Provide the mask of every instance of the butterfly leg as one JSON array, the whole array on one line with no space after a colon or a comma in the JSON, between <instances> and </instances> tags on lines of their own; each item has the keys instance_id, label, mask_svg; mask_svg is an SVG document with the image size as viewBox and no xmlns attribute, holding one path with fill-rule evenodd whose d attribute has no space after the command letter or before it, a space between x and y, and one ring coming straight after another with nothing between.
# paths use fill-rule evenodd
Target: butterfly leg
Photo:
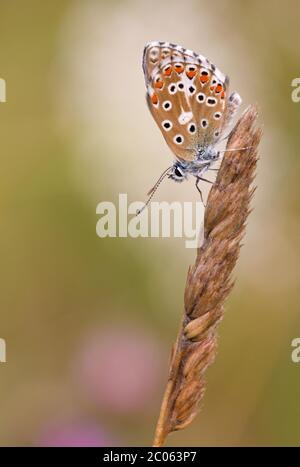
<instances>
[{"instance_id":1,"label":"butterfly leg","mask_svg":"<svg viewBox=\"0 0 300 467\"><path fill-rule=\"evenodd\" d=\"M205 206L204 203L203 199L202 192L199 186L198 186L200 181L200 177L196 177L196 181L195 185L200 195L201 201L204 206Z\"/></svg>"},{"instance_id":2,"label":"butterfly leg","mask_svg":"<svg viewBox=\"0 0 300 467\"><path fill-rule=\"evenodd\" d=\"M211 181L201 177L198 177L199 181L202 180L200 181L204 181L211 184L215 183Z\"/></svg>"},{"instance_id":3,"label":"butterfly leg","mask_svg":"<svg viewBox=\"0 0 300 467\"><path fill-rule=\"evenodd\" d=\"M206 205L203 200L203 197L202 192L199 186L199 182L202 181L212 184L215 183L211 181L199 176L197 176L195 185L200 195L201 201L205 208L206 206Z\"/></svg>"}]
</instances>

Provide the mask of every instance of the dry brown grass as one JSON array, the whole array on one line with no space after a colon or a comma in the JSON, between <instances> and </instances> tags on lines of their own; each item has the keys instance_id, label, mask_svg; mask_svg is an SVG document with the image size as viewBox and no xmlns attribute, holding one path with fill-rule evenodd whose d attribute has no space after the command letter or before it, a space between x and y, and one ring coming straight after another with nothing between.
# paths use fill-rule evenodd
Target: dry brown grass
<instances>
[{"instance_id":1,"label":"dry brown grass","mask_svg":"<svg viewBox=\"0 0 300 467\"><path fill-rule=\"evenodd\" d=\"M247 218L250 212L250 203L254 190L251 186L254 178L257 159L257 150L262 130L255 128L258 113L254 107L249 107L236 125L227 143L227 149L250 147L250 149L225 153L217 178L210 192L204 217L204 242L198 250L195 263L188 271L184 300L184 312L181 327L172 353L168 381L161 408L153 445L158 447L163 445L168 434L173 431L185 428L196 416L199 404L202 399L205 387L204 375L207 368L215 359L217 342L217 326L222 318L224 310L224 303L233 285L231 273L238 258Z\"/></svg>"}]
</instances>

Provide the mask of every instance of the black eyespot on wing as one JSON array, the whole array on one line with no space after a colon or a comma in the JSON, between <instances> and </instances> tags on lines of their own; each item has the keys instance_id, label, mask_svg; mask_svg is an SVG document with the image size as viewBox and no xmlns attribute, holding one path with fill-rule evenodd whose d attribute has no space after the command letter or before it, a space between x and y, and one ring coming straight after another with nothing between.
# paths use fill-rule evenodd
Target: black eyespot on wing
<instances>
[{"instance_id":1,"label":"black eyespot on wing","mask_svg":"<svg viewBox=\"0 0 300 467\"><path fill-rule=\"evenodd\" d=\"M196 127L194 123L190 123L189 128L188 126L188 131L192 134L196 132Z\"/></svg>"},{"instance_id":2,"label":"black eyespot on wing","mask_svg":"<svg viewBox=\"0 0 300 467\"><path fill-rule=\"evenodd\" d=\"M173 141L176 142L174 143L179 145L183 143L184 139L182 135L178 134L174 136Z\"/></svg>"},{"instance_id":3,"label":"black eyespot on wing","mask_svg":"<svg viewBox=\"0 0 300 467\"><path fill-rule=\"evenodd\" d=\"M205 99L205 95L202 93L198 93L196 99L197 97L197 101L200 103L202 103Z\"/></svg>"},{"instance_id":4,"label":"black eyespot on wing","mask_svg":"<svg viewBox=\"0 0 300 467\"><path fill-rule=\"evenodd\" d=\"M208 98L207 100L207 104L211 106L212 106L216 105L217 101L215 98Z\"/></svg>"},{"instance_id":5,"label":"black eyespot on wing","mask_svg":"<svg viewBox=\"0 0 300 467\"><path fill-rule=\"evenodd\" d=\"M163 104L163 108L166 110L170 109L171 105L172 104L168 101L165 101Z\"/></svg>"},{"instance_id":6,"label":"black eyespot on wing","mask_svg":"<svg viewBox=\"0 0 300 467\"><path fill-rule=\"evenodd\" d=\"M162 127L167 131L171 130L172 126L173 126L171 121L169 120L164 120L162 123Z\"/></svg>"}]
</instances>

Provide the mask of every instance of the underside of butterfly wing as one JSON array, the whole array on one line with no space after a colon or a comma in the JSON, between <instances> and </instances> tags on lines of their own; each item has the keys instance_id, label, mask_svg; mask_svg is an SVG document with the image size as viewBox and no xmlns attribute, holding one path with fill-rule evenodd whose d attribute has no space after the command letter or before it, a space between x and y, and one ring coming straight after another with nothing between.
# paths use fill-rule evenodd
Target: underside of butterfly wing
<instances>
[{"instance_id":1,"label":"underside of butterfly wing","mask_svg":"<svg viewBox=\"0 0 300 467\"><path fill-rule=\"evenodd\" d=\"M144 49L143 66L147 90L147 101L151 112L167 143L177 158L188 161L193 161L197 156L199 150L215 143L219 140L228 121L240 103L237 93L227 109L227 98L228 78L223 74L210 62L204 57L174 44L158 42L150 42Z\"/></svg>"}]
</instances>

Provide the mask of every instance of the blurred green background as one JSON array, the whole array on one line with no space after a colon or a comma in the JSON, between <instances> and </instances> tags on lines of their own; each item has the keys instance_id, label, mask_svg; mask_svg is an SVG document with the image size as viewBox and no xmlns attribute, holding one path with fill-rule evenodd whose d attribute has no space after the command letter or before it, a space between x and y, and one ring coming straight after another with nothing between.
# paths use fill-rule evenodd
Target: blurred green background
<instances>
[{"instance_id":1,"label":"blurred green background","mask_svg":"<svg viewBox=\"0 0 300 467\"><path fill-rule=\"evenodd\" d=\"M172 157L145 105L141 57L144 44L150 40L170 40L207 56L231 77L231 89L241 93L244 108L251 103L258 103L264 127L254 207L235 277L236 281L219 334L219 350L215 364L208 370L208 383L202 411L190 427L169 437L168 446L236 445L300 445L300 365L291 361L291 339L300 336L299 295L300 172L299 149L300 103L291 102L292 79L299 76L299 1L258 1L137 1L65 0L0 2L0 75L7 83L7 103L0 103L1 167L0 201L1 205L1 302L0 336L7 341L7 363L0 363L0 445L110 445L150 445L164 388L171 345L174 341L181 315L186 272L195 252L185 248L183 239L101 239L96 236L96 205L103 200L117 201L119 193L128 193L129 201L142 199ZM199 200L191 182L180 186L167 181L157 195L157 200Z\"/></svg>"}]
</instances>

